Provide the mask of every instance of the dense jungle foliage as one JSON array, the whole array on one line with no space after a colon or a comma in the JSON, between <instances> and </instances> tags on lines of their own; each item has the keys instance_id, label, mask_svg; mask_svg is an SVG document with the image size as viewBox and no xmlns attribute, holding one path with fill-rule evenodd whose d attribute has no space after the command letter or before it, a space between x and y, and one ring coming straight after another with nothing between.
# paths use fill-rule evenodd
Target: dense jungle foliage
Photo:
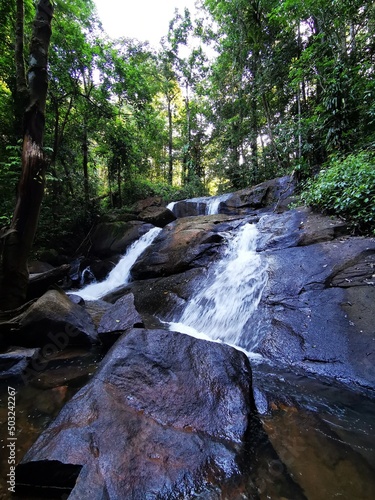
<instances>
[{"instance_id":1,"label":"dense jungle foliage","mask_svg":"<svg viewBox=\"0 0 375 500\"><path fill-rule=\"evenodd\" d=\"M375 2L360 0L205 0L200 2L199 16L193 19L189 11L176 12L159 50L133 38L109 39L103 31L92 0L56 0L49 56L49 84L44 143L49 159L47 181L37 237L37 246L49 248L54 245L76 246L102 212L111 209L125 209L137 200L152 195L160 195L167 201L234 190L278 176L294 173L304 189L302 197L308 204L352 220L360 230L371 231L375 226L375 193L374 160L375 134ZM0 226L7 225L14 209L16 189L21 167L20 156L22 133L22 100L16 86L15 48L16 2L0 1ZM33 0L24 0L25 30L24 57L28 58L28 44L35 7Z\"/></svg>"}]
</instances>

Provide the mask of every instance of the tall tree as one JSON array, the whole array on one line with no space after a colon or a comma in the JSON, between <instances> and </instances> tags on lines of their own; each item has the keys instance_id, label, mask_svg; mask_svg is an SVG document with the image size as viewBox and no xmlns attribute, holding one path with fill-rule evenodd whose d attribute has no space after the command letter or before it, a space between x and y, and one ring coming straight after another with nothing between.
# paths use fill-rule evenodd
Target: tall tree
<instances>
[{"instance_id":1,"label":"tall tree","mask_svg":"<svg viewBox=\"0 0 375 500\"><path fill-rule=\"evenodd\" d=\"M43 141L45 118L45 110L48 84L47 69L48 51L51 34L51 23L53 15L53 4L48 0L39 0L33 25L30 49L29 66L27 74L28 105L24 114L24 130L22 154L22 172L19 185L16 205L10 229L2 239L2 248L0 272L0 305L2 309L12 309L22 304L26 297L28 282L28 271L27 262L33 242L38 221L40 208L43 196L46 166L47 162L43 150ZM23 44L18 40L16 46L18 50L22 50ZM22 66L22 58L17 54L17 62ZM22 30L20 25L17 34L21 37ZM21 24L21 19L17 19L17 25ZM22 79L22 68L18 68ZM18 13L21 17L21 8Z\"/></svg>"}]
</instances>

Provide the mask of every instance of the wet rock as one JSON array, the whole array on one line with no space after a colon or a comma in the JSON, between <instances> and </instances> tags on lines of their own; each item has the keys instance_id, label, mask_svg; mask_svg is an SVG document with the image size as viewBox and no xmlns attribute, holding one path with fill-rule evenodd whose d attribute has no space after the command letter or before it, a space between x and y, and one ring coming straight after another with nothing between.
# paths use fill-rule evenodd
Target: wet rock
<instances>
[{"instance_id":1,"label":"wet rock","mask_svg":"<svg viewBox=\"0 0 375 500\"><path fill-rule=\"evenodd\" d=\"M222 232L228 230L231 221L234 228L239 225L237 218L233 218L223 215L213 215L196 218L187 218L179 219L165 227L154 241L152 246L146 250L131 269L131 275L134 280L153 278L177 274L195 267L206 267L217 257L220 246L224 239Z\"/></svg>"},{"instance_id":2,"label":"wet rock","mask_svg":"<svg viewBox=\"0 0 375 500\"><path fill-rule=\"evenodd\" d=\"M17 345L28 347L36 347L52 343L66 346L71 345L90 345L96 341L96 331L89 315L81 306L73 303L63 291L57 290L50 290L30 306L26 311L7 322L8 332L3 332L3 341Z\"/></svg>"},{"instance_id":3,"label":"wet rock","mask_svg":"<svg viewBox=\"0 0 375 500\"><path fill-rule=\"evenodd\" d=\"M176 216L174 215L172 211L165 207L160 207L153 206L145 208L139 215L139 218L143 221L151 224L157 227L163 228L168 224L176 220Z\"/></svg>"},{"instance_id":4,"label":"wet rock","mask_svg":"<svg viewBox=\"0 0 375 500\"><path fill-rule=\"evenodd\" d=\"M153 226L139 221L131 221L127 222L121 221L115 222L103 222L98 224L94 230L91 236L92 245L89 253L102 258L124 253L127 247L148 231Z\"/></svg>"},{"instance_id":5,"label":"wet rock","mask_svg":"<svg viewBox=\"0 0 375 500\"><path fill-rule=\"evenodd\" d=\"M293 210L283 213L285 214L276 214L274 213L263 215L257 224L257 228L260 233L257 244L257 251L276 250L298 246L303 236L304 221L306 220L306 215L304 210Z\"/></svg>"},{"instance_id":6,"label":"wet rock","mask_svg":"<svg viewBox=\"0 0 375 500\"><path fill-rule=\"evenodd\" d=\"M297 209L288 211L282 214L272 213L263 215L260 219L257 225L260 235L257 247L257 251L274 250L297 246L306 246L335 239L349 234L349 228L345 221L332 217L328 217L314 213L308 208L301 207Z\"/></svg>"},{"instance_id":7,"label":"wet rock","mask_svg":"<svg viewBox=\"0 0 375 500\"><path fill-rule=\"evenodd\" d=\"M207 207L208 197L204 197L202 198L197 198L189 199L178 201L174 204L173 208L173 212L177 218L191 217L196 216L201 216L206 215L207 211Z\"/></svg>"},{"instance_id":8,"label":"wet rock","mask_svg":"<svg viewBox=\"0 0 375 500\"><path fill-rule=\"evenodd\" d=\"M98 329L99 336L103 344L108 345L112 345L118 338L121 334L133 327L144 327L142 318L137 311L134 305L134 294L129 293L116 301L104 314L101 319Z\"/></svg>"},{"instance_id":9,"label":"wet rock","mask_svg":"<svg viewBox=\"0 0 375 500\"><path fill-rule=\"evenodd\" d=\"M354 257L354 258L333 270L332 275L328 278L327 285L335 287L351 288L352 287L368 285L375 285L375 256L374 249L368 248Z\"/></svg>"},{"instance_id":10,"label":"wet rock","mask_svg":"<svg viewBox=\"0 0 375 500\"><path fill-rule=\"evenodd\" d=\"M278 216L279 223L275 221L274 215L266 216L267 224L259 224L262 232L267 225L267 235L260 238L259 245L267 262L269 278L259 307L248 326L252 331L256 330L259 340L255 350L281 363L324 377L333 378L364 390L375 390L375 342L373 338L373 309L370 305L375 299L373 272L375 249L375 239L369 238L339 236L344 229L340 222L321 216L292 211ZM275 227L273 235L268 232L271 226ZM285 235L280 231L284 221ZM249 339L244 346L250 348Z\"/></svg>"},{"instance_id":11,"label":"wet rock","mask_svg":"<svg viewBox=\"0 0 375 500\"><path fill-rule=\"evenodd\" d=\"M118 299L131 292L134 296L134 301L136 309L141 316L144 324L147 328L163 328L163 323L157 318L161 318L165 321L171 321L182 312L187 302L200 282L205 273L201 268L196 268L178 274L165 277L131 282L132 283L116 288L103 297L103 300L114 304Z\"/></svg>"},{"instance_id":12,"label":"wet rock","mask_svg":"<svg viewBox=\"0 0 375 500\"><path fill-rule=\"evenodd\" d=\"M35 359L38 355L39 349L33 348L35 349L19 348L15 348L3 354L0 354L0 379L7 379L21 376L28 366L31 360Z\"/></svg>"},{"instance_id":13,"label":"wet rock","mask_svg":"<svg viewBox=\"0 0 375 500\"><path fill-rule=\"evenodd\" d=\"M286 208L289 198L293 195L295 187L295 181L289 176L273 179L262 183L256 186L241 190L234 193L222 203L221 213L227 213L246 214L251 213L255 210L267 207L282 210Z\"/></svg>"},{"instance_id":14,"label":"wet rock","mask_svg":"<svg viewBox=\"0 0 375 500\"><path fill-rule=\"evenodd\" d=\"M82 305L86 304L85 303L84 299L80 296L75 294L69 294L68 296L71 301L75 304Z\"/></svg>"},{"instance_id":15,"label":"wet rock","mask_svg":"<svg viewBox=\"0 0 375 500\"><path fill-rule=\"evenodd\" d=\"M90 316L97 329L103 316L111 307L111 304L103 300L98 300L92 301L84 300L84 308Z\"/></svg>"},{"instance_id":16,"label":"wet rock","mask_svg":"<svg viewBox=\"0 0 375 500\"><path fill-rule=\"evenodd\" d=\"M92 380L69 401L52 425L41 435L17 468L16 480L28 486L28 491L45 486L55 491L59 488L73 489L70 499L86 498L89 491L92 498L189 498L216 488L237 476L240 471L239 461L255 410L254 402L251 394L251 373L248 361L244 354L225 345L207 342L169 331L135 329L116 343L104 359L101 367ZM75 466L76 484L72 480L72 470ZM48 475L45 471L46 464L52 469Z\"/></svg>"},{"instance_id":17,"label":"wet rock","mask_svg":"<svg viewBox=\"0 0 375 500\"><path fill-rule=\"evenodd\" d=\"M135 296L135 306L144 319L146 315L150 315L163 318L164 320L171 321L182 312L185 307L188 300L199 285L200 280L206 275L201 269L196 268L171 276L149 280L144 280L130 284L129 288Z\"/></svg>"}]
</instances>

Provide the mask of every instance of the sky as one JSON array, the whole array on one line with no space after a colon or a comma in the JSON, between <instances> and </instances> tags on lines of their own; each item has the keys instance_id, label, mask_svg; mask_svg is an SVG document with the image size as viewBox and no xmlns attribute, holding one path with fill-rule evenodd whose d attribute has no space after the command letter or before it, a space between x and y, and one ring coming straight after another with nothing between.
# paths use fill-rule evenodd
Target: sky
<instances>
[{"instance_id":1,"label":"sky","mask_svg":"<svg viewBox=\"0 0 375 500\"><path fill-rule=\"evenodd\" d=\"M123 37L132 38L136 38L141 41L149 41L151 45L157 48L162 36L166 36L168 32L169 22L173 17L176 7L181 13L186 6L193 13L195 9L195 0L94 0L96 4L99 17L107 34L113 38Z\"/></svg>"}]
</instances>

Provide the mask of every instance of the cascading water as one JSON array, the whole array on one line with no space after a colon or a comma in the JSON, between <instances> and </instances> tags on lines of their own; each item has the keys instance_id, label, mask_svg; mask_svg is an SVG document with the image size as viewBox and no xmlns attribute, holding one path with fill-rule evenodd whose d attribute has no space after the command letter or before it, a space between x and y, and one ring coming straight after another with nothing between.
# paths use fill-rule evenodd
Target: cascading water
<instances>
[{"instance_id":1,"label":"cascading water","mask_svg":"<svg viewBox=\"0 0 375 500\"><path fill-rule=\"evenodd\" d=\"M219 213L220 203L228 199L231 195L231 192L226 194L210 197L202 197L185 200L182 201L186 203L195 205L197 215L213 215ZM175 213L175 206L180 202L172 202L167 205L168 209Z\"/></svg>"},{"instance_id":2,"label":"cascading water","mask_svg":"<svg viewBox=\"0 0 375 500\"><path fill-rule=\"evenodd\" d=\"M173 201L174 202L170 202L167 206L166 208L173 212L174 208L174 206L175 206L177 202Z\"/></svg>"},{"instance_id":3,"label":"cascading water","mask_svg":"<svg viewBox=\"0 0 375 500\"><path fill-rule=\"evenodd\" d=\"M228 199L231 195L231 193L227 194L217 196L210 198L207 200L206 211L206 215L213 215L218 213L219 211L220 203Z\"/></svg>"},{"instance_id":4,"label":"cascading water","mask_svg":"<svg viewBox=\"0 0 375 500\"><path fill-rule=\"evenodd\" d=\"M245 325L259 304L263 290L267 280L267 274L265 266L260 256L256 251L256 244L258 231L254 224L245 224L231 241L227 249L225 256L215 269L214 275L209 276L206 284L188 304L178 322L170 323L170 329L191 335L209 338L213 340L218 340L233 345L241 346L241 336Z\"/></svg>"},{"instance_id":5,"label":"cascading water","mask_svg":"<svg viewBox=\"0 0 375 500\"><path fill-rule=\"evenodd\" d=\"M90 281L91 283L96 281L95 277L92 271L91 270L90 266L87 266L82 272L80 281L80 285L84 285L86 283L84 282Z\"/></svg>"},{"instance_id":6,"label":"cascading water","mask_svg":"<svg viewBox=\"0 0 375 500\"><path fill-rule=\"evenodd\" d=\"M154 240L161 231L161 228L154 227L131 245L119 262L103 282L91 284L73 293L80 296L86 300L96 300L104 296L104 295L117 287L128 283L130 278L130 270L131 268L138 258L144 251Z\"/></svg>"}]
</instances>

